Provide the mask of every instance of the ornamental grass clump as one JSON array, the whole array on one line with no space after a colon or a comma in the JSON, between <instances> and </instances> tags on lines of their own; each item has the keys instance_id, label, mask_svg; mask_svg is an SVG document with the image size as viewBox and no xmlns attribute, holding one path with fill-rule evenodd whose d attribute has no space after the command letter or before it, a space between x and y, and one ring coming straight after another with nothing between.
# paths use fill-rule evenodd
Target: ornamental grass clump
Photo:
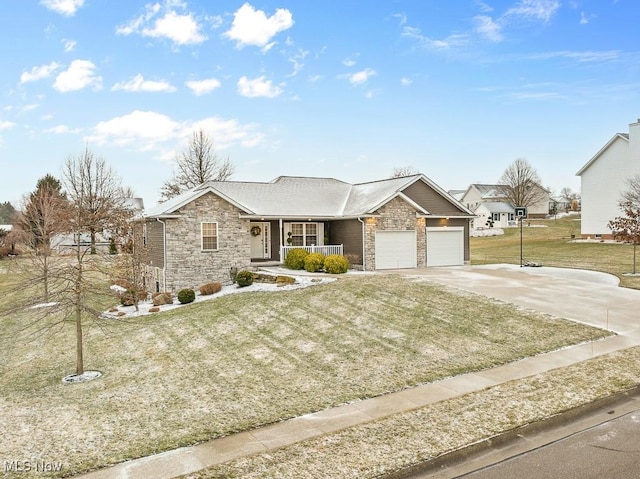
<instances>
[{"instance_id":1,"label":"ornamental grass clump","mask_svg":"<svg viewBox=\"0 0 640 479\"><path fill-rule=\"evenodd\" d=\"M302 248L295 248L288 252L284 262L285 267L296 270L300 270L304 269L305 265L305 260L309 253L309 252Z\"/></svg>"},{"instance_id":2,"label":"ornamental grass clump","mask_svg":"<svg viewBox=\"0 0 640 479\"><path fill-rule=\"evenodd\" d=\"M325 258L324 263L324 268L327 273L334 274L342 274L347 272L349 267L349 261L344 256L338 255L330 255Z\"/></svg>"},{"instance_id":3,"label":"ornamental grass clump","mask_svg":"<svg viewBox=\"0 0 640 479\"><path fill-rule=\"evenodd\" d=\"M201 295L211 295L221 291L222 287L222 283L218 282L211 282L202 285L199 287L199 291Z\"/></svg>"},{"instance_id":4,"label":"ornamental grass clump","mask_svg":"<svg viewBox=\"0 0 640 479\"><path fill-rule=\"evenodd\" d=\"M239 287L244 287L249 286L253 284L254 278L254 276L252 272L246 270L242 270L237 273L236 278L236 283L237 283Z\"/></svg>"},{"instance_id":5,"label":"ornamental grass clump","mask_svg":"<svg viewBox=\"0 0 640 479\"><path fill-rule=\"evenodd\" d=\"M307 255L304 261L304 269L308 272L317 272L322 270L324 266L325 257L322 253L314 252L316 253L311 253Z\"/></svg>"},{"instance_id":6,"label":"ornamental grass clump","mask_svg":"<svg viewBox=\"0 0 640 479\"><path fill-rule=\"evenodd\" d=\"M182 304L187 304L193 302L195 299L195 292L193 289L189 288L185 288L185 289L180 290L177 295L178 301Z\"/></svg>"},{"instance_id":7,"label":"ornamental grass clump","mask_svg":"<svg viewBox=\"0 0 640 479\"><path fill-rule=\"evenodd\" d=\"M158 293L155 293L152 295L153 305L156 306L171 304L173 304L173 297L171 293L169 292L162 292Z\"/></svg>"}]
</instances>

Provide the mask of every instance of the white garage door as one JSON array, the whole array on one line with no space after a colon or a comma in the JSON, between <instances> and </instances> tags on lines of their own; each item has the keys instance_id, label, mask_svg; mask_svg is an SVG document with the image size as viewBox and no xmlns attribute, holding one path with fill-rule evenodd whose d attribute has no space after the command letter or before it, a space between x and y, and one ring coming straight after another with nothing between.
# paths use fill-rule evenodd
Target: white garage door
<instances>
[{"instance_id":1,"label":"white garage door","mask_svg":"<svg viewBox=\"0 0 640 479\"><path fill-rule=\"evenodd\" d=\"M375 245L375 259L376 269L417 268L417 254L416 231L380 231L376 232Z\"/></svg>"},{"instance_id":2,"label":"white garage door","mask_svg":"<svg viewBox=\"0 0 640 479\"><path fill-rule=\"evenodd\" d=\"M432 266L443 266L464 265L464 227L453 227L443 228L435 227L426 229L426 233L427 267Z\"/></svg>"}]
</instances>

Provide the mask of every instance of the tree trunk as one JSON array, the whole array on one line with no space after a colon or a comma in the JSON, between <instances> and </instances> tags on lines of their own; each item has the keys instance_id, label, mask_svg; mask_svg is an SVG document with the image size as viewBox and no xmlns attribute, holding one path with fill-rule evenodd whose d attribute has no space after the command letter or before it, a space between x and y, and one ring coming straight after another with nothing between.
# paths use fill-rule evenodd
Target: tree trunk
<instances>
[{"instance_id":1,"label":"tree trunk","mask_svg":"<svg viewBox=\"0 0 640 479\"><path fill-rule=\"evenodd\" d=\"M90 236L90 245L91 251L90 249L90 254L95 255L96 253L96 234L95 230L91 229Z\"/></svg>"},{"instance_id":2,"label":"tree trunk","mask_svg":"<svg viewBox=\"0 0 640 479\"><path fill-rule=\"evenodd\" d=\"M80 376L84 373L83 348L82 323L82 285L83 274L82 263L82 254L80 244L77 244L77 268L74 294L75 306L76 339L76 374Z\"/></svg>"}]
</instances>

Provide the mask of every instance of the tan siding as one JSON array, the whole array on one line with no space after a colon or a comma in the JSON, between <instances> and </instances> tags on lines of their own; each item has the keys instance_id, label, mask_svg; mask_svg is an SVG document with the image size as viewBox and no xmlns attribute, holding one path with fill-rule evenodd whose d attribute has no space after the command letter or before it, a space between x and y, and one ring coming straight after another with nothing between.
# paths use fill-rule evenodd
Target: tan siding
<instances>
[{"instance_id":1,"label":"tan siding","mask_svg":"<svg viewBox=\"0 0 640 479\"><path fill-rule=\"evenodd\" d=\"M469 214L462 211L449 201L443 198L441 194L434 190L422 181L417 181L404 190L403 193L416 203L433 215L447 215L456 216Z\"/></svg>"},{"instance_id":2,"label":"tan siding","mask_svg":"<svg viewBox=\"0 0 640 479\"><path fill-rule=\"evenodd\" d=\"M348 220L330 222L329 227L329 244L343 244L343 249L345 256L347 256L352 264L362 265L362 224L356 219Z\"/></svg>"}]
</instances>

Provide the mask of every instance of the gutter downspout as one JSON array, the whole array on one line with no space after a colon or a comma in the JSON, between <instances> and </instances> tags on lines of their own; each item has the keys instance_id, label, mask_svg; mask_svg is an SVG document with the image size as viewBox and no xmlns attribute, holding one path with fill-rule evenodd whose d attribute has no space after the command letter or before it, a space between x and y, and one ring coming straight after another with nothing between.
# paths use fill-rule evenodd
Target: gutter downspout
<instances>
[{"instance_id":1,"label":"gutter downspout","mask_svg":"<svg viewBox=\"0 0 640 479\"><path fill-rule=\"evenodd\" d=\"M365 247L366 238L365 229L365 224L361 217L356 218L362 225L362 242L363 240L362 249L362 255L363 271L366 271Z\"/></svg>"},{"instance_id":2,"label":"gutter downspout","mask_svg":"<svg viewBox=\"0 0 640 479\"><path fill-rule=\"evenodd\" d=\"M166 243L167 245L166 232L166 223L159 218L155 219L163 225L163 269L162 267L163 275L163 282L162 287L163 285L162 291L166 291L166 278L167 252L167 248Z\"/></svg>"}]
</instances>

